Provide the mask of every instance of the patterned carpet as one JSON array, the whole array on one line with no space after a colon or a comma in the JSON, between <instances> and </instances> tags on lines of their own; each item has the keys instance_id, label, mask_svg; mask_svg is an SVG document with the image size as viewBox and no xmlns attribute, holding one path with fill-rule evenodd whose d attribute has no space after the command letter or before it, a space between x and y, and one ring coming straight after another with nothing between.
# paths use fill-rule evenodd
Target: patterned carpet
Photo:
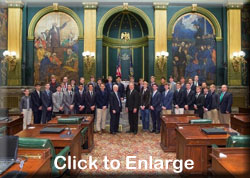
<instances>
[{"instance_id":1,"label":"patterned carpet","mask_svg":"<svg viewBox=\"0 0 250 178\"><path fill-rule=\"evenodd\" d=\"M95 133L94 138L95 146L93 150L90 154L82 154L82 159L88 160L89 156L92 156L93 160L97 159L97 165L98 169L86 169L82 171L81 176L87 177L91 175L91 177L146 177L167 177L179 177L175 174L171 176L169 175L173 173L172 164L170 164L168 170L164 169L149 169L149 164L147 169L144 168L145 164L142 164L142 169L130 170L126 169L126 156L137 156L132 160L137 162L137 164L132 164L138 167L138 160L147 160L149 163L149 156L152 156L153 161L157 159L166 160L174 160L176 156L175 153L164 153L160 146L160 134L145 133L139 132L137 135L125 133L120 133L113 135L107 133L100 135ZM120 168L116 170L110 169L108 170L104 168L104 164L103 161L105 155L110 161L114 159L119 160L120 164ZM110 164L107 165L110 167Z\"/></svg>"}]
</instances>

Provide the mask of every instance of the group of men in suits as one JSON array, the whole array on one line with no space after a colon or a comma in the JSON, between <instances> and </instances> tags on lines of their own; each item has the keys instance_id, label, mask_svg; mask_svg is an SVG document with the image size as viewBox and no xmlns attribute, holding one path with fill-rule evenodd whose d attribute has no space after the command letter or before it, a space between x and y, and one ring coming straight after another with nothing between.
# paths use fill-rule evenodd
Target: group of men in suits
<instances>
[{"instance_id":1,"label":"group of men in suits","mask_svg":"<svg viewBox=\"0 0 250 178\"><path fill-rule=\"evenodd\" d=\"M32 109L34 117L34 123L45 123L49 121L53 115L60 114L94 114L96 117L96 130L100 133L105 131L107 113L109 109L111 119L110 124L110 133L114 134L118 133L119 120L122 109L122 102L126 97L126 102L125 106L128 113L128 119L130 127L129 133L137 134L138 130L138 117L139 111L142 121L143 131L160 133L160 115L173 113L178 114L191 113L195 113L202 117L212 119L214 123L230 123L229 115L231 112L232 98L232 94L227 91L227 85L222 85L220 94L217 94L215 85L211 85L209 89L205 82L200 82L198 76L188 79L187 84L185 79L181 78L180 82L175 83L173 77L169 77L169 82L162 76L160 86L156 84L154 75L150 79L150 83L142 79L136 84L133 77L130 77L129 85L125 88L119 76L116 78L116 82L113 82L113 78L109 76L105 84L99 78L96 83L94 77L91 77L89 83L85 84L85 80L82 76L77 87L74 80L69 83L67 77L63 77L63 82L59 85L52 75L51 82L46 84L44 91L40 91L41 87L39 84L35 84L35 89L31 94ZM151 131L149 130L150 114L152 119L153 126Z\"/></svg>"}]
</instances>

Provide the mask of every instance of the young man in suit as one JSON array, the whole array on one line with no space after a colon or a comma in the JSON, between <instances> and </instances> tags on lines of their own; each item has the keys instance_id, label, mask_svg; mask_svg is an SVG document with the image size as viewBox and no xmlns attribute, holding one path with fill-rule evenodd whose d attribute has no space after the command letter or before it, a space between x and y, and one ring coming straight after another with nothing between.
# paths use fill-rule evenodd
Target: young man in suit
<instances>
[{"instance_id":1,"label":"young man in suit","mask_svg":"<svg viewBox=\"0 0 250 178\"><path fill-rule=\"evenodd\" d=\"M188 83L186 85L186 91L184 92L185 94L185 107L184 105L185 112L183 113L188 114L194 114L194 109L195 97L195 93L192 89L191 91L191 85L192 84Z\"/></svg>"},{"instance_id":2,"label":"young man in suit","mask_svg":"<svg viewBox=\"0 0 250 178\"><path fill-rule=\"evenodd\" d=\"M90 83L89 81L88 85L91 84L92 84L92 85L94 89L93 88L94 92L97 85L97 83L95 81L95 77L93 76L90 77Z\"/></svg>"},{"instance_id":3,"label":"young man in suit","mask_svg":"<svg viewBox=\"0 0 250 178\"><path fill-rule=\"evenodd\" d=\"M86 111L86 114L94 114L95 116L96 102L96 93L94 91L94 87L92 83L89 83L88 86L88 90L85 94Z\"/></svg>"},{"instance_id":4,"label":"young man in suit","mask_svg":"<svg viewBox=\"0 0 250 178\"><path fill-rule=\"evenodd\" d=\"M165 83L164 86L165 91L161 93L162 97L161 96L162 100L162 113L163 115L167 114L171 114L172 110L173 96L173 90L172 92L169 88L170 84L169 83Z\"/></svg>"},{"instance_id":5,"label":"young man in suit","mask_svg":"<svg viewBox=\"0 0 250 178\"><path fill-rule=\"evenodd\" d=\"M175 92L174 91L173 100L173 104L175 109L174 110L175 114L184 114L185 97L184 91L181 89L181 83L179 82L177 82L176 87L177 88Z\"/></svg>"},{"instance_id":6,"label":"young man in suit","mask_svg":"<svg viewBox=\"0 0 250 178\"><path fill-rule=\"evenodd\" d=\"M35 89L31 94L32 109L34 117L34 124L40 124L41 122L42 112L42 108L41 91L40 92L41 87L40 84L35 84Z\"/></svg>"},{"instance_id":7,"label":"young man in suit","mask_svg":"<svg viewBox=\"0 0 250 178\"><path fill-rule=\"evenodd\" d=\"M198 114L200 118L203 118L204 109L203 109L205 102L205 98L203 94L201 92L201 88L202 87L198 86L196 88L195 102L194 104L195 114Z\"/></svg>"},{"instance_id":8,"label":"young man in suit","mask_svg":"<svg viewBox=\"0 0 250 178\"><path fill-rule=\"evenodd\" d=\"M56 92L52 94L53 110L53 116L56 116L56 114L64 114L64 104L63 99L64 95L61 89L61 87L59 84L56 89L57 89L57 92Z\"/></svg>"},{"instance_id":9,"label":"young man in suit","mask_svg":"<svg viewBox=\"0 0 250 178\"><path fill-rule=\"evenodd\" d=\"M137 84L136 86L135 80L133 76L130 76L130 80L129 81L130 83L134 83L134 90L135 88L138 92L139 93L138 89L139 91L138 86ZM126 90L126 94L129 90L129 85L127 85Z\"/></svg>"},{"instance_id":10,"label":"young man in suit","mask_svg":"<svg viewBox=\"0 0 250 178\"><path fill-rule=\"evenodd\" d=\"M69 84L68 83L67 89L68 90L64 92L63 102L64 104L64 110L65 114L74 114L75 109L74 106L75 106L74 99L74 94L75 94L72 90L72 86Z\"/></svg>"},{"instance_id":11,"label":"young man in suit","mask_svg":"<svg viewBox=\"0 0 250 178\"><path fill-rule=\"evenodd\" d=\"M108 81L105 85L105 87L107 91L108 95L113 91L113 82L112 84L113 79L112 76L108 76Z\"/></svg>"},{"instance_id":12,"label":"young man in suit","mask_svg":"<svg viewBox=\"0 0 250 178\"><path fill-rule=\"evenodd\" d=\"M119 88L117 84L113 85L113 90L110 94L109 96L110 110L110 117L111 115L110 124L110 132L111 134L115 134L118 133L119 125L120 113L122 110L122 106L120 93L118 91Z\"/></svg>"},{"instance_id":13,"label":"young man in suit","mask_svg":"<svg viewBox=\"0 0 250 178\"><path fill-rule=\"evenodd\" d=\"M31 97L29 94L29 89L27 88L25 89L24 90L24 95L21 99L20 108L21 106L21 112L23 115L23 129L26 129L28 125L32 124L31 123L32 117L32 108L31 110L32 106Z\"/></svg>"},{"instance_id":14,"label":"young man in suit","mask_svg":"<svg viewBox=\"0 0 250 178\"><path fill-rule=\"evenodd\" d=\"M180 80L181 90L184 91L186 90L186 85L184 76L183 78L182 76Z\"/></svg>"},{"instance_id":15,"label":"young man in suit","mask_svg":"<svg viewBox=\"0 0 250 178\"><path fill-rule=\"evenodd\" d=\"M137 89L137 90L140 94L143 89L144 83L144 79L142 78L140 78L138 82Z\"/></svg>"},{"instance_id":16,"label":"young man in suit","mask_svg":"<svg viewBox=\"0 0 250 178\"><path fill-rule=\"evenodd\" d=\"M169 78L169 90L173 92L176 90L176 82L175 84L174 79L171 75Z\"/></svg>"},{"instance_id":17,"label":"young man in suit","mask_svg":"<svg viewBox=\"0 0 250 178\"><path fill-rule=\"evenodd\" d=\"M158 89L160 93L164 92L165 91L164 86L166 82L166 81L165 77L162 77L161 80L161 84Z\"/></svg>"},{"instance_id":18,"label":"young man in suit","mask_svg":"<svg viewBox=\"0 0 250 178\"><path fill-rule=\"evenodd\" d=\"M103 82L100 86L100 90L96 92L96 114L97 118L96 125L96 130L100 135L103 132L105 132L106 123L106 119L108 106L109 100L109 96L106 90L105 89L105 85Z\"/></svg>"},{"instance_id":19,"label":"young man in suit","mask_svg":"<svg viewBox=\"0 0 250 178\"><path fill-rule=\"evenodd\" d=\"M141 89L140 98L140 107L141 115L142 119L143 131L149 132L149 111L151 96L151 94L148 88L148 83L145 81L144 82L142 91Z\"/></svg>"},{"instance_id":20,"label":"young man in suit","mask_svg":"<svg viewBox=\"0 0 250 178\"><path fill-rule=\"evenodd\" d=\"M58 83L56 81L56 76L55 75L51 75L50 89L51 92L54 93L57 91L56 89L58 85Z\"/></svg>"},{"instance_id":21,"label":"young man in suit","mask_svg":"<svg viewBox=\"0 0 250 178\"><path fill-rule=\"evenodd\" d=\"M51 120L52 114L53 103L52 100L52 92L50 90L50 85L48 82L45 86L45 90L43 91L41 96L42 104L42 124L46 124L47 122Z\"/></svg>"},{"instance_id":22,"label":"young man in suit","mask_svg":"<svg viewBox=\"0 0 250 178\"><path fill-rule=\"evenodd\" d=\"M216 87L213 83L211 86L210 84L210 91L211 97L209 105L209 109L211 116L211 120L212 118L213 123L220 123L218 110L219 110L220 103L220 99L218 94L216 92Z\"/></svg>"},{"instance_id":23,"label":"young man in suit","mask_svg":"<svg viewBox=\"0 0 250 178\"><path fill-rule=\"evenodd\" d=\"M222 85L221 90L221 92L219 96L220 101L219 110L219 115L220 123L225 124L229 124L230 127L230 116L232 104L232 94L228 92L228 88L227 85Z\"/></svg>"},{"instance_id":24,"label":"young man in suit","mask_svg":"<svg viewBox=\"0 0 250 178\"><path fill-rule=\"evenodd\" d=\"M85 104L86 106L85 99L85 91L87 90L84 90L84 86L81 82L78 87L79 89L75 94L75 110L77 114L85 114Z\"/></svg>"},{"instance_id":25,"label":"young man in suit","mask_svg":"<svg viewBox=\"0 0 250 178\"><path fill-rule=\"evenodd\" d=\"M128 113L128 117L129 121L130 129L128 132L128 133L132 133L137 134L138 130L138 118L139 100L139 94L135 88L135 86L133 82L130 82L129 85L129 90L127 91L126 104L126 110Z\"/></svg>"},{"instance_id":26,"label":"young man in suit","mask_svg":"<svg viewBox=\"0 0 250 178\"><path fill-rule=\"evenodd\" d=\"M191 90L195 92L196 92L196 86L195 86L192 78L190 78L189 77L188 82L190 85Z\"/></svg>"},{"instance_id":27,"label":"young man in suit","mask_svg":"<svg viewBox=\"0 0 250 178\"><path fill-rule=\"evenodd\" d=\"M118 87L118 91L120 95L122 100L123 100L125 93L125 88L123 84L121 82L121 78L122 77L118 76L116 78L116 84L117 84L119 88Z\"/></svg>"},{"instance_id":28,"label":"young man in suit","mask_svg":"<svg viewBox=\"0 0 250 178\"><path fill-rule=\"evenodd\" d=\"M151 100L150 107L152 120L153 126L153 130L150 132L153 133L159 134L160 132L160 120L161 104L161 95L159 91L158 92L158 88L157 84L153 84L152 87L153 90Z\"/></svg>"},{"instance_id":29,"label":"young man in suit","mask_svg":"<svg viewBox=\"0 0 250 178\"><path fill-rule=\"evenodd\" d=\"M194 77L194 82L193 82L195 87L200 86L201 86L201 81L200 83L199 77L200 76L196 75Z\"/></svg>"},{"instance_id":30,"label":"young man in suit","mask_svg":"<svg viewBox=\"0 0 250 178\"><path fill-rule=\"evenodd\" d=\"M150 83L149 87L151 94L153 91L153 85L156 84L155 80L155 76L151 76L150 79Z\"/></svg>"},{"instance_id":31,"label":"young man in suit","mask_svg":"<svg viewBox=\"0 0 250 178\"><path fill-rule=\"evenodd\" d=\"M63 79L64 86L63 84L64 89L63 87L62 90L62 91L66 91L67 89L67 85L69 84L68 79L69 78L65 76Z\"/></svg>"},{"instance_id":32,"label":"young man in suit","mask_svg":"<svg viewBox=\"0 0 250 178\"><path fill-rule=\"evenodd\" d=\"M79 85L82 84L84 93L87 91L87 86L85 84L85 78L83 77L81 77L79 83ZM78 86L78 88L79 88L79 87Z\"/></svg>"},{"instance_id":33,"label":"young man in suit","mask_svg":"<svg viewBox=\"0 0 250 178\"><path fill-rule=\"evenodd\" d=\"M203 93L205 100L203 108L204 114L203 113L203 118L207 119L211 119L212 121L210 108L211 98L211 93L209 91L208 87L204 88L201 89L203 89Z\"/></svg>"}]
</instances>

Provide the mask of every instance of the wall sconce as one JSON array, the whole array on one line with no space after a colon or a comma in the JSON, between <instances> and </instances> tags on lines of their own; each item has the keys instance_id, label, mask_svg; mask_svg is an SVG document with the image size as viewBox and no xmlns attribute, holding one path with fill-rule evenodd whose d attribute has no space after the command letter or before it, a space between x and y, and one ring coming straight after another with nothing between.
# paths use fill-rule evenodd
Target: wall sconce
<instances>
[{"instance_id":1,"label":"wall sconce","mask_svg":"<svg viewBox=\"0 0 250 178\"><path fill-rule=\"evenodd\" d=\"M245 52L241 51L239 52L234 52L233 54L232 63L231 61L233 68L233 69L235 72L239 72L240 70L240 65L243 64L245 65L247 62L244 57L245 57Z\"/></svg>"},{"instance_id":2,"label":"wall sconce","mask_svg":"<svg viewBox=\"0 0 250 178\"><path fill-rule=\"evenodd\" d=\"M82 53L82 54L84 61L84 65L87 71L87 72L91 72L90 71L94 63L95 57L95 52L91 52L87 51L85 52Z\"/></svg>"},{"instance_id":3,"label":"wall sconce","mask_svg":"<svg viewBox=\"0 0 250 178\"><path fill-rule=\"evenodd\" d=\"M169 55L169 53L165 51L160 51L162 52L156 52L156 62L157 66L161 73L165 72L164 71L165 66L166 68L167 59Z\"/></svg>"}]
</instances>

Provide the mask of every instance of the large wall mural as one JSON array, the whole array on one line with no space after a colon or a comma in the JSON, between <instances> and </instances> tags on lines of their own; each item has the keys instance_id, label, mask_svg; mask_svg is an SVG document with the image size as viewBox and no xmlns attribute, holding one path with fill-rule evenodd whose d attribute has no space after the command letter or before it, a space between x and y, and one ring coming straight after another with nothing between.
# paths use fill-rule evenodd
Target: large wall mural
<instances>
[{"instance_id":1,"label":"large wall mural","mask_svg":"<svg viewBox=\"0 0 250 178\"><path fill-rule=\"evenodd\" d=\"M56 76L60 81L65 75L72 79L78 80L78 42L79 30L77 24L72 17L65 13L61 12L53 12L48 14L47 14L40 19L35 28L34 54L34 77L35 83L38 82L45 83L49 81L52 74Z\"/></svg>"},{"instance_id":2,"label":"large wall mural","mask_svg":"<svg viewBox=\"0 0 250 178\"><path fill-rule=\"evenodd\" d=\"M0 8L0 41L1 41L0 45L0 49L6 49L7 47L7 35L8 37L7 29L8 31L7 26L7 19L8 21L7 16L8 18L7 12L7 8Z\"/></svg>"},{"instance_id":3,"label":"large wall mural","mask_svg":"<svg viewBox=\"0 0 250 178\"><path fill-rule=\"evenodd\" d=\"M174 26L172 45L173 65L173 75L176 81L183 77L187 78L190 77L194 77L195 75L199 75L201 80L210 83L215 83L216 77L216 45L215 32L214 28L211 23L207 18L200 14L196 13L189 13L180 17L177 21Z\"/></svg>"}]
</instances>

